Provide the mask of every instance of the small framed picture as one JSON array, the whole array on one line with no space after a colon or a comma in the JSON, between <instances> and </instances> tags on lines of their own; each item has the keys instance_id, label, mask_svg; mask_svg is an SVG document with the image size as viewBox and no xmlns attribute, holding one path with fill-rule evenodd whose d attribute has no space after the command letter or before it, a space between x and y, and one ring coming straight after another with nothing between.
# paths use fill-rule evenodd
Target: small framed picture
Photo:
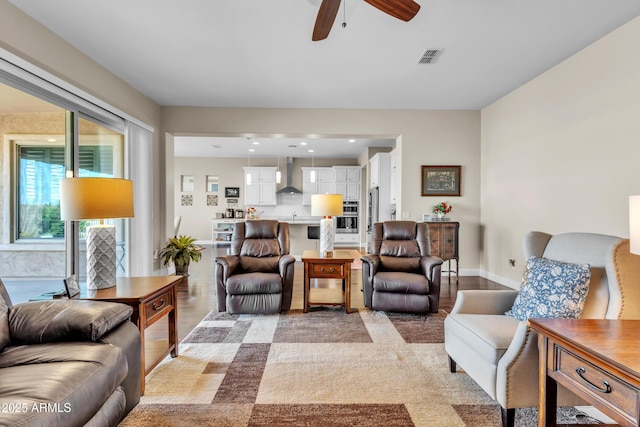
<instances>
[{"instance_id":1,"label":"small framed picture","mask_svg":"<svg viewBox=\"0 0 640 427\"><path fill-rule=\"evenodd\" d=\"M431 218L430 214L423 214L422 217L422 221L425 222L430 221L431 219Z\"/></svg>"},{"instance_id":2,"label":"small framed picture","mask_svg":"<svg viewBox=\"0 0 640 427\"><path fill-rule=\"evenodd\" d=\"M421 166L422 186L421 196L461 196L461 166L426 166Z\"/></svg>"},{"instance_id":3,"label":"small framed picture","mask_svg":"<svg viewBox=\"0 0 640 427\"><path fill-rule=\"evenodd\" d=\"M68 298L73 298L80 294L80 288L78 282L77 276L73 275L66 278L64 280L65 287Z\"/></svg>"},{"instance_id":4,"label":"small framed picture","mask_svg":"<svg viewBox=\"0 0 640 427\"><path fill-rule=\"evenodd\" d=\"M225 187L225 198L238 198L240 193L239 192L239 187Z\"/></svg>"}]
</instances>

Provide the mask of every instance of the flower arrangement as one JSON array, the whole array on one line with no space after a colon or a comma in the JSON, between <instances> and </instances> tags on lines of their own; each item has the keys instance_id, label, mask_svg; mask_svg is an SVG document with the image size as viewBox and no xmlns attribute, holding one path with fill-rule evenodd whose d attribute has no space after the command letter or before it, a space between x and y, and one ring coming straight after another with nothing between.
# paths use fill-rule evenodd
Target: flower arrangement
<instances>
[{"instance_id":1,"label":"flower arrangement","mask_svg":"<svg viewBox=\"0 0 640 427\"><path fill-rule=\"evenodd\" d=\"M248 219L253 219L257 218L257 212L255 208L253 207L249 207L247 210L247 215Z\"/></svg>"},{"instance_id":2,"label":"flower arrangement","mask_svg":"<svg viewBox=\"0 0 640 427\"><path fill-rule=\"evenodd\" d=\"M432 209L433 213L440 215L444 215L450 213L452 210L452 205L451 205L446 202L442 202L440 203L435 205Z\"/></svg>"}]
</instances>

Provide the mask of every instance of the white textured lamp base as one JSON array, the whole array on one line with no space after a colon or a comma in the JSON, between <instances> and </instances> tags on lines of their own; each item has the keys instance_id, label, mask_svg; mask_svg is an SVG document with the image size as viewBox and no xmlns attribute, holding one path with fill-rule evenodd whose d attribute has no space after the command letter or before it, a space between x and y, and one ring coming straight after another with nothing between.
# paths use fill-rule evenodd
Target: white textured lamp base
<instances>
[{"instance_id":1,"label":"white textured lamp base","mask_svg":"<svg viewBox=\"0 0 640 427\"><path fill-rule=\"evenodd\" d=\"M94 290L108 288L112 287L116 285L116 235L115 226L109 225L97 225L88 227L86 240L87 250L87 290Z\"/></svg>"},{"instance_id":2,"label":"white textured lamp base","mask_svg":"<svg viewBox=\"0 0 640 427\"><path fill-rule=\"evenodd\" d=\"M333 255L334 245L334 235L333 220L330 218L323 218L320 223L320 238L319 243L320 253L324 256L329 256Z\"/></svg>"}]
</instances>

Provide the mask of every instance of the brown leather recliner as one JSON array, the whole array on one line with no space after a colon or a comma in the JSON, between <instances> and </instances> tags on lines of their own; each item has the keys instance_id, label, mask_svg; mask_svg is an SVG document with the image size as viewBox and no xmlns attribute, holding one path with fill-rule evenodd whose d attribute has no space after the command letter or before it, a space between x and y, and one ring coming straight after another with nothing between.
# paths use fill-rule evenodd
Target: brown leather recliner
<instances>
[{"instance_id":1,"label":"brown leather recliner","mask_svg":"<svg viewBox=\"0 0 640 427\"><path fill-rule=\"evenodd\" d=\"M363 263L362 278L365 306L377 310L385 311L419 313L438 313L442 259L430 255L430 242L427 224L423 222L417 223L413 221L386 221L373 224L373 245L372 252L361 257Z\"/></svg>"},{"instance_id":2,"label":"brown leather recliner","mask_svg":"<svg viewBox=\"0 0 640 427\"><path fill-rule=\"evenodd\" d=\"M256 220L236 223L233 231L230 250L230 255L215 258L216 268L218 311L233 314L245 313L260 314L277 313L291 309L295 257L289 254L289 224L273 220Z\"/></svg>"}]
</instances>

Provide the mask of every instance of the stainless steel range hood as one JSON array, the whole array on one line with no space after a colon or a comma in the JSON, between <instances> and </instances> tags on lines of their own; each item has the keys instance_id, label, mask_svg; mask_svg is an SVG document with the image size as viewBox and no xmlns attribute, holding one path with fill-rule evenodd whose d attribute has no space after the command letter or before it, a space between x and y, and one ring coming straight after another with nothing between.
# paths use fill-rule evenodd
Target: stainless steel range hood
<instances>
[{"instance_id":1,"label":"stainless steel range hood","mask_svg":"<svg viewBox=\"0 0 640 427\"><path fill-rule=\"evenodd\" d=\"M286 186L277 192L277 194L302 194L302 191L293 186L292 182L293 166L293 157L287 157L286 176Z\"/></svg>"}]
</instances>

